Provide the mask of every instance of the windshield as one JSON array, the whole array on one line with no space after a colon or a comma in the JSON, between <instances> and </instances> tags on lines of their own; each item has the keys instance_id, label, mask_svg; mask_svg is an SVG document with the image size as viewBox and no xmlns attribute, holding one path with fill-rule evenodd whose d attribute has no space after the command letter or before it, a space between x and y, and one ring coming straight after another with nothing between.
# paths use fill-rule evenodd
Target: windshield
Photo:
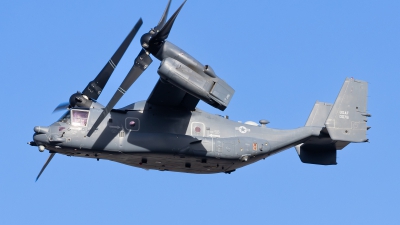
<instances>
[{"instance_id":1,"label":"windshield","mask_svg":"<svg viewBox=\"0 0 400 225\"><path fill-rule=\"evenodd\" d=\"M78 110L75 109L71 110L71 115L72 119L71 124L73 126L86 126L87 124L89 113L89 111L87 110Z\"/></svg>"},{"instance_id":2,"label":"windshield","mask_svg":"<svg viewBox=\"0 0 400 225\"><path fill-rule=\"evenodd\" d=\"M70 121L70 112L68 111L64 113L57 122L68 123L69 125Z\"/></svg>"}]
</instances>

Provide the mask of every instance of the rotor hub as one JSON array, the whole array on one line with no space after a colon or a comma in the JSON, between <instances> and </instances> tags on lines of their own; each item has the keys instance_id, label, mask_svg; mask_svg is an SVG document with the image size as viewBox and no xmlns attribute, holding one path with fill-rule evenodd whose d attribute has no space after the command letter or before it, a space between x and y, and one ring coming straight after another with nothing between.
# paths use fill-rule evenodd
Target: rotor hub
<instances>
[{"instance_id":1,"label":"rotor hub","mask_svg":"<svg viewBox=\"0 0 400 225\"><path fill-rule=\"evenodd\" d=\"M142 36L140 40L141 46L146 49L148 49L150 47L149 43L152 36L150 33L146 33L143 35Z\"/></svg>"},{"instance_id":2,"label":"rotor hub","mask_svg":"<svg viewBox=\"0 0 400 225\"><path fill-rule=\"evenodd\" d=\"M90 108L92 102L87 96L83 95L80 93L76 93L70 96L69 102L71 107L79 107Z\"/></svg>"}]
</instances>

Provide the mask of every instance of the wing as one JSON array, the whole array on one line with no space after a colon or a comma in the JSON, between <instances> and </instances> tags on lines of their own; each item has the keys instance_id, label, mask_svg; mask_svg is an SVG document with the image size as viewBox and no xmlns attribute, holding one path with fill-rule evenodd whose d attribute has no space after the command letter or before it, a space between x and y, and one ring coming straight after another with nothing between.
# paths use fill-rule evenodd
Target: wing
<instances>
[{"instance_id":1,"label":"wing","mask_svg":"<svg viewBox=\"0 0 400 225\"><path fill-rule=\"evenodd\" d=\"M193 96L169 83L165 82L160 78L155 86L148 99L147 98L147 103L154 105L168 107L176 108L193 111L198 103L199 99Z\"/></svg>"}]
</instances>

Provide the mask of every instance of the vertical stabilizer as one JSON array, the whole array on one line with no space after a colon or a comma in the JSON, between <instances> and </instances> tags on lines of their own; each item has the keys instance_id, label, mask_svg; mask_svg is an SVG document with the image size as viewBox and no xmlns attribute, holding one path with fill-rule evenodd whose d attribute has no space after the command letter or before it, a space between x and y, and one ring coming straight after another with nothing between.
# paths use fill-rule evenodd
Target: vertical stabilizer
<instances>
[{"instance_id":1,"label":"vertical stabilizer","mask_svg":"<svg viewBox=\"0 0 400 225\"><path fill-rule=\"evenodd\" d=\"M371 117L367 112L367 92L368 86L367 82L353 79L354 78L347 78L344 83L339 94L325 123L325 125L332 140L355 142L365 142L369 140L366 138L367 124L367 117Z\"/></svg>"},{"instance_id":2,"label":"vertical stabilizer","mask_svg":"<svg viewBox=\"0 0 400 225\"><path fill-rule=\"evenodd\" d=\"M322 102L317 101L314 106L310 114L305 126L314 126L323 127L325 126L325 122L327 119L332 108L332 103L328 103Z\"/></svg>"}]
</instances>

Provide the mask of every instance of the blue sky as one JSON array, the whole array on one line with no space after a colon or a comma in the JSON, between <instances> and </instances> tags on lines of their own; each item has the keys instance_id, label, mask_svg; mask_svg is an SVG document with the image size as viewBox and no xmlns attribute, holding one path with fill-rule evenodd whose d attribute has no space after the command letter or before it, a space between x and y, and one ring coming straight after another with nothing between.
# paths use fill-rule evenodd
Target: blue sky
<instances>
[{"instance_id":1,"label":"blue sky","mask_svg":"<svg viewBox=\"0 0 400 225\"><path fill-rule=\"evenodd\" d=\"M0 161L0 224L7 224L173 224L385 224L399 224L400 195L398 130L400 110L399 103L400 41L400 1L202 1L188 0L177 19L168 40L179 46L205 64L210 64L218 75L227 81L236 91L228 108L223 113L202 103L198 107L215 114L229 115L230 119L240 121L267 119L270 127L288 129L303 126L316 100L333 103L345 78L352 77L369 82L368 108L372 116L369 120L368 143L350 145L338 153L338 166L322 166L302 164L293 148L230 174L198 175L168 172L148 171L107 161L99 161L56 155L38 182L33 181L49 155L25 144L32 139L33 127L37 125L49 125L61 115L50 113L61 102L66 102L72 93L83 90L89 81L98 73L139 18L143 17L144 23L138 34L145 33L158 22L167 1L152 0L144 1L16 1L3 1L0 10L0 42L2 117L0 133L3 146ZM116 106L121 107L148 97L158 78L157 72L158 61L154 61ZM129 70L140 48L138 35L116 69L99 101L106 104ZM171 12L180 5L181 1L172 1Z\"/></svg>"}]
</instances>

